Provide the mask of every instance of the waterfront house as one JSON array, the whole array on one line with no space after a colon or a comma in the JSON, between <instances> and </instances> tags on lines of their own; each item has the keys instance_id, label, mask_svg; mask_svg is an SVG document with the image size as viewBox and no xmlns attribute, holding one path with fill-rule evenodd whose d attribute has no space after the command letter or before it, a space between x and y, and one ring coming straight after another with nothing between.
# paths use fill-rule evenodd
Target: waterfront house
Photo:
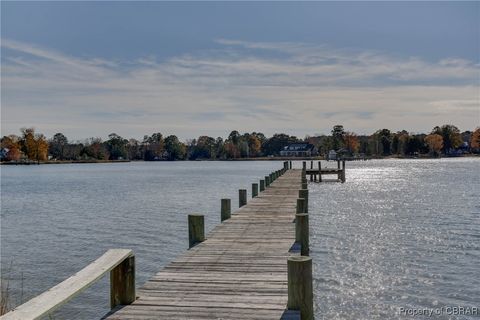
<instances>
[{"instance_id":1,"label":"waterfront house","mask_svg":"<svg viewBox=\"0 0 480 320\"><path fill-rule=\"evenodd\" d=\"M284 149L280 151L280 155L283 156L289 156L296 157L309 156L316 155L318 154L318 150L314 145L307 143L295 143L284 147Z\"/></svg>"}]
</instances>

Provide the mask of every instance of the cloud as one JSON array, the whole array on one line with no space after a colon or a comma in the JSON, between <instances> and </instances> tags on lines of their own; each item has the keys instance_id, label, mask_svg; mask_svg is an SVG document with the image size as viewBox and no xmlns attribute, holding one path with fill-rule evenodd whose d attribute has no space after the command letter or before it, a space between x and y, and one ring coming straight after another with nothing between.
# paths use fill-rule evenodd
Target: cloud
<instances>
[{"instance_id":1,"label":"cloud","mask_svg":"<svg viewBox=\"0 0 480 320\"><path fill-rule=\"evenodd\" d=\"M269 134L282 131L300 136L317 132L328 132L333 124L342 123L348 130L368 134L382 126L395 130L428 131L437 124L453 123L465 129L471 129L479 124L479 66L469 61L448 56L437 62L425 61L416 57L404 58L371 51L346 50L320 45L286 42L282 43L252 42L224 39L215 40L221 49L196 52L159 61L152 55L141 56L135 61L112 61L101 58L73 57L54 50L2 38L2 134L16 132L19 127L33 125L49 136L60 130L73 138L85 138L89 136L106 136L112 131L128 137L141 137L149 132L160 131L166 134L176 134L185 139L203 134L226 136L230 130L259 131Z\"/></svg>"}]
</instances>

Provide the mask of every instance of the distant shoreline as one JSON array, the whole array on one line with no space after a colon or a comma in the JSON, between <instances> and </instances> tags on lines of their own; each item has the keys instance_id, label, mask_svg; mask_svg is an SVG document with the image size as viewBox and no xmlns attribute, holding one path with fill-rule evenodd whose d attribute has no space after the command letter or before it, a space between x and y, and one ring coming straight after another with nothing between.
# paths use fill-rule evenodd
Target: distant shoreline
<instances>
[{"instance_id":1,"label":"distant shoreline","mask_svg":"<svg viewBox=\"0 0 480 320\"><path fill-rule=\"evenodd\" d=\"M201 161L274 161L288 160L297 161L319 161L321 160L326 161L325 157L300 157L296 158L286 157L266 157L248 158L226 159L208 159L186 160L157 160L153 161L137 160L97 160L93 159L85 160L70 160L48 161L42 161L38 162L34 161L16 162L0 162L0 165L33 165L56 164L81 164L104 163L117 163L140 162L171 162L186 161L190 162ZM350 158L344 159L347 161L361 161L385 159L440 159L463 158L478 158L480 155L474 154L465 154L467 155L453 156L431 157L432 156L409 157L400 157L396 156L380 157Z\"/></svg>"}]
</instances>

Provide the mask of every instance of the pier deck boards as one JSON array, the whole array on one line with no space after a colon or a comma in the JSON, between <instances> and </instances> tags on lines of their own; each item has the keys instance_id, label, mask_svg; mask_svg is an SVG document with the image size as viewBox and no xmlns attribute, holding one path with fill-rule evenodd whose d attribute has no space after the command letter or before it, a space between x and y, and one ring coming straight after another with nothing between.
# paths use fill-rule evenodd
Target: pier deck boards
<instances>
[{"instance_id":1,"label":"pier deck boards","mask_svg":"<svg viewBox=\"0 0 480 320\"><path fill-rule=\"evenodd\" d=\"M115 309L104 318L112 320L141 319L281 319L298 319L297 314L285 312L287 301L287 258L293 254L288 252L295 240L295 226L294 222L298 192L301 187L301 170L288 170L255 198L249 200L248 204L232 213L231 218L218 225L207 236L205 241L192 248L165 267L137 291L138 299L130 305Z\"/></svg>"}]
</instances>

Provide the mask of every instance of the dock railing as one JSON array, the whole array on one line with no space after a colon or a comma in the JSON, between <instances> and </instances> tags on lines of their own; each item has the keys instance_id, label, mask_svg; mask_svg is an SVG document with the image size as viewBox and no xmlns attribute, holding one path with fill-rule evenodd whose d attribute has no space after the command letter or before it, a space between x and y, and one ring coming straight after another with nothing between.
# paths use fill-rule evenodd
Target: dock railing
<instances>
[{"instance_id":1,"label":"dock railing","mask_svg":"<svg viewBox=\"0 0 480 320\"><path fill-rule=\"evenodd\" d=\"M132 303L135 299L135 264L133 251L128 249L110 249L100 257L86 267L69 278L0 317L1 320L29 320L38 319L51 313L86 289L101 278L105 273L110 272L110 293L111 309L118 305L124 305Z\"/></svg>"}]
</instances>

